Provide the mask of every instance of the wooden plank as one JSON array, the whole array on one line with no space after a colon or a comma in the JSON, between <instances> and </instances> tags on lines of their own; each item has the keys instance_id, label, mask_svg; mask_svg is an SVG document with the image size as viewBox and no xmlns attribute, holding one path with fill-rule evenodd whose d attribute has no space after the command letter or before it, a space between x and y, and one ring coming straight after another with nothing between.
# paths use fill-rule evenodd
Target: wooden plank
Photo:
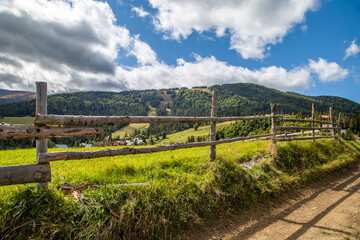
<instances>
[{"instance_id":1,"label":"wooden plank","mask_svg":"<svg viewBox=\"0 0 360 240\"><path fill-rule=\"evenodd\" d=\"M275 136L280 137L286 136L285 137L295 136L299 136L303 134L302 132L294 132L296 133L292 133L278 134ZM304 133L305 135L310 134L312 134L312 131L305 131ZM321 131L317 130L314 130L315 133L319 133Z\"/></svg>"},{"instance_id":2,"label":"wooden plank","mask_svg":"<svg viewBox=\"0 0 360 240\"><path fill-rule=\"evenodd\" d=\"M146 183L131 183L113 184L108 184L104 185L96 184L87 184L71 185L67 183L57 188L59 189L66 193L70 193L74 191L80 191L85 190L90 188L95 189L97 189L103 187L129 187L146 186L150 186L150 183L148 182L144 182Z\"/></svg>"},{"instance_id":3,"label":"wooden plank","mask_svg":"<svg viewBox=\"0 0 360 240\"><path fill-rule=\"evenodd\" d=\"M211 117L216 117L217 111L217 101L218 93L216 89L214 89L212 93L212 104ZM210 141L216 141L216 122L211 122L210 131ZM216 145L212 145L214 146L210 146L210 161L211 161L215 160L216 156Z\"/></svg>"},{"instance_id":4,"label":"wooden plank","mask_svg":"<svg viewBox=\"0 0 360 240\"><path fill-rule=\"evenodd\" d=\"M341 126L340 128L341 118L341 112L339 112L337 123L337 136L340 136L340 132Z\"/></svg>"},{"instance_id":5,"label":"wooden plank","mask_svg":"<svg viewBox=\"0 0 360 240\"><path fill-rule=\"evenodd\" d=\"M94 135L98 137L102 137L104 133L103 128L75 127L53 127L45 126L23 125L15 125L2 124L0 127L0 140L19 139L26 139L30 138L35 139L39 139L55 137L64 137L83 136L87 136Z\"/></svg>"},{"instance_id":6,"label":"wooden plank","mask_svg":"<svg viewBox=\"0 0 360 240\"><path fill-rule=\"evenodd\" d=\"M312 104L312 119L313 121L311 123L311 127L314 128L314 123L315 111L315 107L313 102ZM312 129L312 137L315 137L315 131L316 130ZM315 139L312 140L315 141Z\"/></svg>"},{"instance_id":7,"label":"wooden plank","mask_svg":"<svg viewBox=\"0 0 360 240\"><path fill-rule=\"evenodd\" d=\"M47 114L47 83L45 82L36 82L36 104L35 115L38 114ZM36 140L36 163L39 163L39 155L40 153L44 153L48 151L48 139L46 138L41 138L43 139ZM48 189L48 184L46 183L39 183L38 186L44 189ZM50 165L48 167L50 170Z\"/></svg>"},{"instance_id":8,"label":"wooden plank","mask_svg":"<svg viewBox=\"0 0 360 240\"><path fill-rule=\"evenodd\" d=\"M39 156L39 161L42 163L53 161L64 160L89 159L92 158L107 157L134 154L151 153L181 149L198 147L213 146L219 144L249 140L259 138L263 138L271 136L273 134L264 134L260 135L245 137L241 137L230 139L226 139L210 142L185 143L179 144L151 147L132 148L108 149L93 151L73 151L61 152L41 153Z\"/></svg>"},{"instance_id":9,"label":"wooden plank","mask_svg":"<svg viewBox=\"0 0 360 240\"><path fill-rule=\"evenodd\" d=\"M89 116L67 115L36 114L35 125L113 125L118 124L141 123L177 123L200 122L224 122L229 121L252 120L278 118L283 117L288 115L262 116L249 116L227 117L191 117L169 116L158 116L154 117L146 116Z\"/></svg>"},{"instance_id":10,"label":"wooden plank","mask_svg":"<svg viewBox=\"0 0 360 240\"><path fill-rule=\"evenodd\" d=\"M270 105L271 109L272 123L271 131L272 135L272 143L275 144L276 142L276 118L273 116L276 116L276 105L271 103Z\"/></svg>"},{"instance_id":11,"label":"wooden plank","mask_svg":"<svg viewBox=\"0 0 360 240\"><path fill-rule=\"evenodd\" d=\"M331 122L324 121L314 120L306 119L302 119L286 118L279 118L276 120L280 121L284 121L299 122L305 122L320 123L331 124Z\"/></svg>"},{"instance_id":12,"label":"wooden plank","mask_svg":"<svg viewBox=\"0 0 360 240\"><path fill-rule=\"evenodd\" d=\"M332 107L329 108L330 121L332 125L332 130L333 138L335 139L337 138L335 130L335 124L333 116Z\"/></svg>"},{"instance_id":13,"label":"wooden plank","mask_svg":"<svg viewBox=\"0 0 360 240\"><path fill-rule=\"evenodd\" d=\"M51 172L49 164L29 164L27 165L4 166L0 167L0 186L29 183L45 183L51 181Z\"/></svg>"},{"instance_id":14,"label":"wooden plank","mask_svg":"<svg viewBox=\"0 0 360 240\"><path fill-rule=\"evenodd\" d=\"M315 128L309 127L302 127L286 126L280 126L275 128L278 130L319 130L323 129L324 130L332 130L332 128L322 127L313 127Z\"/></svg>"},{"instance_id":15,"label":"wooden plank","mask_svg":"<svg viewBox=\"0 0 360 240\"><path fill-rule=\"evenodd\" d=\"M293 138L278 138L277 141L287 141L302 140L310 140L314 139L329 138L333 138L333 136L321 136L317 137L309 137Z\"/></svg>"}]
</instances>

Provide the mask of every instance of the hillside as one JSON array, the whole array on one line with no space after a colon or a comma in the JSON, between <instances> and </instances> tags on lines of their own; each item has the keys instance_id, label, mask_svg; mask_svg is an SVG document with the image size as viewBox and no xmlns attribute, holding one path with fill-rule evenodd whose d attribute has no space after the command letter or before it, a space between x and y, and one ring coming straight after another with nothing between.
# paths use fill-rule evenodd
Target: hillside
<instances>
[{"instance_id":1,"label":"hillside","mask_svg":"<svg viewBox=\"0 0 360 240\"><path fill-rule=\"evenodd\" d=\"M345 113L349 113L360 114L360 104L354 102L344 98L329 96L324 96L314 97L288 92L284 92L259 85L248 83L242 83L240 84L233 84L217 85L209 88L216 88L219 92L219 105L220 107L219 112L224 115L230 115L236 113L237 111L241 112L248 112L244 115L250 115L269 112L269 103L273 103L277 104L278 111L285 113L298 112L302 111L307 114L311 114L311 107L312 103L315 103L316 112L324 112L328 111L329 107L333 107L334 111L339 111Z\"/></svg>"},{"instance_id":2,"label":"hillside","mask_svg":"<svg viewBox=\"0 0 360 240\"><path fill-rule=\"evenodd\" d=\"M278 112L289 113L302 111L309 116L311 109L311 104L315 102L316 111L321 112L327 112L329 107L333 107L334 111L350 114L360 114L360 104L354 102L344 98L331 96L325 96L313 97L289 92L285 92L250 83L238 83L234 84L217 85L207 88L185 89L187 88L140 91L108 92L82 92L58 94L49 96L48 101L48 112L52 114L73 114L96 115L147 115L150 106L156 109L156 115L192 115L203 116L210 115L211 103L211 94L209 90L216 88L219 93L219 104L218 115L220 116L265 114L270 112L269 103L276 103L278 107ZM0 110L0 116L34 116L35 102L33 99L25 102L1 105Z\"/></svg>"},{"instance_id":3,"label":"hillside","mask_svg":"<svg viewBox=\"0 0 360 240\"><path fill-rule=\"evenodd\" d=\"M329 140L324 140L289 143L278 143L277 154L272 154L270 141L261 141L233 143L217 145L217 159L209 163L209 148L205 147L139 155L131 155L97 159L51 162L52 178L48 192L35 188L35 183L15 186L5 186L0 188L0 239L179 239L175 232L190 226L200 229L207 225L212 216L219 220L219 214L237 213L258 203L271 199L280 200L283 193L329 175L336 175L337 171L346 167L360 159L359 143ZM36 153L35 149L0 151L0 166L33 163ZM88 188L67 194L58 188L66 183L73 185L82 184L98 184L104 186L98 189ZM149 183L151 186L135 186L121 187L116 185L123 183ZM259 161L251 170L247 164L253 160ZM348 193L335 188L338 193ZM49 151L62 151L56 148Z\"/></svg>"},{"instance_id":4,"label":"hillside","mask_svg":"<svg viewBox=\"0 0 360 240\"><path fill-rule=\"evenodd\" d=\"M0 105L2 104L6 104L11 103L24 101L28 100L33 99L37 96L36 95L34 92L20 91L15 91L0 89Z\"/></svg>"}]
</instances>

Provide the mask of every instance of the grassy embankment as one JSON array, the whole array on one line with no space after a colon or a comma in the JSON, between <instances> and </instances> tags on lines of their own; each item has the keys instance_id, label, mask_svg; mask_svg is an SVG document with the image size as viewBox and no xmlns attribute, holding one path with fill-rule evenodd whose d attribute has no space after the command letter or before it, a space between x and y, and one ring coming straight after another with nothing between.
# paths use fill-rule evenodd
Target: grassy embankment
<instances>
[{"instance_id":1,"label":"grassy embankment","mask_svg":"<svg viewBox=\"0 0 360 240\"><path fill-rule=\"evenodd\" d=\"M139 155L76 161L65 161L51 163L53 179L49 186L50 190L45 192L36 188L34 184L0 187L0 238L9 239L52 239L115 239L148 238L161 239L172 236L176 229L187 225L202 224L206 218L219 211L237 211L251 205L260 199L274 196L313 180L321 178L360 159L360 143L328 140L319 140L314 144L310 141L291 143L279 143L276 154L272 151L268 141L224 144L217 147L217 159L213 162L208 162L209 152L208 147ZM96 190L90 189L83 191L85 198L82 202L60 192L57 187L65 182L73 184L85 183L112 184L142 182L149 182L151 186L121 188L115 187L105 187ZM31 163L35 160L35 149L0 151L0 166ZM249 171L239 165L240 163L261 155L265 160Z\"/></svg>"}]
</instances>

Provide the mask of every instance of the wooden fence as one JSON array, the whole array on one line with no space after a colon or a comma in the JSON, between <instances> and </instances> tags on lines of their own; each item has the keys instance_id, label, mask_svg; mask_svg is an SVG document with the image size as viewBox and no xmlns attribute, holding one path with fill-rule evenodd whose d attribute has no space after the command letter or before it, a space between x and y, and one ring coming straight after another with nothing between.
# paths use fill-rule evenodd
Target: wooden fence
<instances>
[{"instance_id":1,"label":"wooden fence","mask_svg":"<svg viewBox=\"0 0 360 240\"><path fill-rule=\"evenodd\" d=\"M303 140L325 138L336 138L336 128L333 120L332 111L330 107L330 121L320 121L314 120L314 104L312 110L312 119L294 119L286 118L287 115L276 115L276 105L271 104L271 115L267 116L253 116L217 117L217 90L212 91L212 102L211 117L189 117L167 116L148 117L146 116L91 116L55 115L47 114L47 82L36 82L36 117L33 125L0 125L0 139L20 139L29 138L36 139L36 164L8 166L0 167L0 186L7 185L29 183L38 183L42 188L47 188L47 183L51 181L51 170L49 162L61 160L68 160L85 159L144 153L150 153L180 149L199 147L210 146L210 162L216 158L216 145L226 143L259 139L271 139L274 144L278 141ZM210 122L210 142L185 143L162 146L149 147L108 149L93 151L77 151L55 152L48 152L47 138L56 137L89 136L89 135L102 136L104 132L102 128L80 127L54 127L50 125L65 125L69 126L88 125L105 125L139 123L188 123L191 122ZM271 132L272 133L245 137L238 137L230 139L216 140L216 122L247 120L257 120L259 119L272 119ZM287 126L279 126L286 121L297 122L310 122L312 127ZM315 136L315 132L321 132L318 130L331 130L331 136ZM310 132L294 133L288 133L287 130L311 130ZM327 124L332 124L325 127L314 127L314 123ZM310 137L297 137L300 135L309 134L313 135Z\"/></svg>"}]
</instances>

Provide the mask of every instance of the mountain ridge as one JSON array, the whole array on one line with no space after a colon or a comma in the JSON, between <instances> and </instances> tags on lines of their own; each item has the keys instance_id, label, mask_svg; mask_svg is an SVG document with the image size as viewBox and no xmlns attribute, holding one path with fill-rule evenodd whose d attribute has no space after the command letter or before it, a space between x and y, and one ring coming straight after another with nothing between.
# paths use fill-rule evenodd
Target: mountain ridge
<instances>
[{"instance_id":1,"label":"mountain ridge","mask_svg":"<svg viewBox=\"0 0 360 240\"><path fill-rule=\"evenodd\" d=\"M211 90L217 89L219 93L218 102L218 116L224 116L266 114L270 113L269 103L276 103L278 112L282 113L303 112L307 114L311 114L311 105L315 102L315 109L319 112L326 112L331 106L335 111L350 114L360 114L360 104L345 98L334 96L318 96L314 97L291 92L286 92L251 83L236 83L232 84L215 85L210 87L178 88L165 89L137 90L118 92L108 92L100 91L82 92L64 93L49 95L48 100L48 114L55 114L110 115L147 115L150 106L155 108L157 115L162 115L209 116L211 108ZM0 105L0 115L5 116L34 116L35 104L35 100L28 100L26 101Z\"/></svg>"}]
</instances>

